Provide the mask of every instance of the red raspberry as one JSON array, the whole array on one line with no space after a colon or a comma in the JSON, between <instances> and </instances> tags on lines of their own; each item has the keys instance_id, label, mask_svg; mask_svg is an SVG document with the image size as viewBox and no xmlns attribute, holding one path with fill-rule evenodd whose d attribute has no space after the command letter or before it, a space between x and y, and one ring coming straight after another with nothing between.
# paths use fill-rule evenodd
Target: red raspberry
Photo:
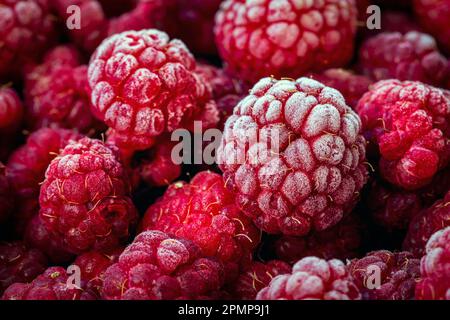
<instances>
[{"instance_id":1,"label":"red raspberry","mask_svg":"<svg viewBox=\"0 0 450 320\"><path fill-rule=\"evenodd\" d=\"M433 234L426 246L426 254L422 259L420 265L421 279L416 286L415 293L416 300L450 300L450 226Z\"/></svg>"},{"instance_id":2,"label":"red raspberry","mask_svg":"<svg viewBox=\"0 0 450 320\"><path fill-rule=\"evenodd\" d=\"M96 121L90 110L90 90L87 78L87 66L81 65L74 60L65 61L65 56L59 57L56 64L54 58L60 53L67 54L66 50L72 49L55 48L56 52L50 52L44 60L43 64L37 66L29 70L25 78L25 102L27 106L27 118L28 126L34 130L43 127L75 128L82 132L87 132L97 125Z\"/></svg>"},{"instance_id":3,"label":"red raspberry","mask_svg":"<svg viewBox=\"0 0 450 320\"><path fill-rule=\"evenodd\" d=\"M244 300L255 300L257 294L260 290L269 285L270 281L276 276L282 274L287 274L291 272L291 267L285 262L276 260L272 260L265 263L254 261L248 267L239 277L236 281L231 290L233 294L233 299Z\"/></svg>"},{"instance_id":4,"label":"red raspberry","mask_svg":"<svg viewBox=\"0 0 450 320\"><path fill-rule=\"evenodd\" d=\"M411 31L415 31L422 32L422 29L412 17L408 14L404 12L398 11L387 11L383 10L381 18L381 28L383 32L399 32L405 34Z\"/></svg>"},{"instance_id":5,"label":"red raspberry","mask_svg":"<svg viewBox=\"0 0 450 320\"><path fill-rule=\"evenodd\" d=\"M205 258L200 253L200 248L188 240L172 238L159 231L146 231L137 236L132 244L128 246L120 256L119 261L108 268L104 276L104 283L102 293L102 298L110 300L133 300L137 299L149 300L199 299L209 297L222 288L224 277L224 271L221 264L210 258Z\"/></svg>"},{"instance_id":6,"label":"red raspberry","mask_svg":"<svg viewBox=\"0 0 450 320\"><path fill-rule=\"evenodd\" d=\"M355 108L359 100L369 89L369 86L373 83L370 79L364 76L355 74L351 71L343 69L329 69L319 73L313 73L308 76L311 78L337 90L342 93L347 103L350 107Z\"/></svg>"},{"instance_id":7,"label":"red raspberry","mask_svg":"<svg viewBox=\"0 0 450 320\"><path fill-rule=\"evenodd\" d=\"M4 165L0 161L0 223L4 222L12 212L14 207L14 198L9 181L8 180L5 173L6 169Z\"/></svg>"},{"instance_id":8,"label":"red raspberry","mask_svg":"<svg viewBox=\"0 0 450 320\"><path fill-rule=\"evenodd\" d=\"M84 138L75 143L68 144L50 164L46 172L46 177L41 187L39 202L41 207L39 214L44 223L47 230L53 235L63 239L64 248L75 254L85 252L92 249L98 250L115 248L122 241L127 239L130 233L130 229L136 221L137 214L129 195L130 190L126 173L118 158L118 150L113 146L108 146L100 141L87 138Z\"/></svg>"},{"instance_id":9,"label":"red raspberry","mask_svg":"<svg viewBox=\"0 0 450 320\"><path fill-rule=\"evenodd\" d=\"M32 280L46 269L48 263L46 257L38 250L29 248L21 242L12 242L10 243L0 243L0 294L2 294L5 289L12 284L18 282L28 282Z\"/></svg>"},{"instance_id":10,"label":"red raspberry","mask_svg":"<svg viewBox=\"0 0 450 320\"><path fill-rule=\"evenodd\" d=\"M0 87L0 134L7 134L14 133L20 128L22 120L23 114L23 106L17 94L13 89L5 87Z\"/></svg>"},{"instance_id":11,"label":"red raspberry","mask_svg":"<svg viewBox=\"0 0 450 320\"><path fill-rule=\"evenodd\" d=\"M399 252L393 253L386 250L381 250L369 253L364 257L360 259L353 259L349 265L349 272L353 277L365 300L410 300L414 298L414 293L415 285L420 277L419 264L419 260L414 258L412 254L408 252Z\"/></svg>"},{"instance_id":12,"label":"red raspberry","mask_svg":"<svg viewBox=\"0 0 450 320\"><path fill-rule=\"evenodd\" d=\"M413 190L424 186L429 183L438 170L442 169L447 165L450 155L450 150L448 142L450 134L450 93L418 82L391 80L377 82L361 99L356 109L361 117L366 136L374 145L378 146L381 157L379 164L382 176L390 182L407 190Z\"/></svg>"},{"instance_id":13,"label":"red raspberry","mask_svg":"<svg viewBox=\"0 0 450 320\"><path fill-rule=\"evenodd\" d=\"M443 199L437 201L429 208L423 210L414 216L409 226L409 229L403 244L404 249L412 252L419 257L425 253L425 247L432 234L445 227L450 226L450 190Z\"/></svg>"},{"instance_id":14,"label":"red raspberry","mask_svg":"<svg viewBox=\"0 0 450 320\"><path fill-rule=\"evenodd\" d=\"M269 285L258 292L256 300L308 300L312 299L325 300L359 300L361 296L358 288L351 278L343 262L335 259L327 261L314 257L306 257L296 263L293 267L291 274L280 275L273 278Z\"/></svg>"},{"instance_id":15,"label":"red raspberry","mask_svg":"<svg viewBox=\"0 0 450 320\"><path fill-rule=\"evenodd\" d=\"M422 27L433 35L437 39L439 43L446 52L450 54L450 30L448 27L448 22L450 19L450 0L444 0L434 1L426 0L413 0L413 9Z\"/></svg>"},{"instance_id":16,"label":"red raspberry","mask_svg":"<svg viewBox=\"0 0 450 320\"><path fill-rule=\"evenodd\" d=\"M14 194L17 199L17 205L13 219L15 230L19 235L23 234L25 228L32 216L38 213L38 203L40 184L44 179L46 170L51 161L59 152L63 148L71 141L80 139L82 136L70 130L60 129L52 129L44 128L35 132L29 136L25 145L17 149L11 156L8 163L7 171L7 175L12 187Z\"/></svg>"},{"instance_id":17,"label":"red raspberry","mask_svg":"<svg viewBox=\"0 0 450 320\"><path fill-rule=\"evenodd\" d=\"M96 298L91 292L83 290L83 288L76 287L69 279L70 276L64 268L60 267L49 267L44 273L40 275L30 283L16 283L10 286L5 292L1 300L95 300Z\"/></svg>"},{"instance_id":18,"label":"red raspberry","mask_svg":"<svg viewBox=\"0 0 450 320\"><path fill-rule=\"evenodd\" d=\"M281 236L275 243L275 249L278 258L292 264L301 259L308 256L316 256L326 260L334 258L344 260L358 256L362 243L362 224L356 215L351 214L340 222L335 226L327 230L317 233L313 233L305 237Z\"/></svg>"},{"instance_id":19,"label":"red raspberry","mask_svg":"<svg viewBox=\"0 0 450 320\"><path fill-rule=\"evenodd\" d=\"M287 80L278 81L271 78L264 78L256 84L247 97L242 100L234 110L234 114L227 120L221 145L218 150L218 161L228 187L234 190L237 204L260 228L269 233L279 233L298 236L306 235L310 230L322 231L336 224L352 209L358 198L358 193L367 180L367 171L365 165L365 141L360 132L361 123L358 115L347 106L341 94L337 91L311 79L301 78L295 81Z\"/></svg>"},{"instance_id":20,"label":"red raspberry","mask_svg":"<svg viewBox=\"0 0 450 320\"><path fill-rule=\"evenodd\" d=\"M408 80L419 81L433 85L438 86L442 85L446 78L448 60L438 51L434 38L426 34L413 31L403 35L398 32L385 32L369 39L363 44L359 53L359 66L363 74L369 76L375 80L380 80L394 78L401 80Z\"/></svg>"},{"instance_id":21,"label":"red raspberry","mask_svg":"<svg viewBox=\"0 0 450 320\"><path fill-rule=\"evenodd\" d=\"M54 42L55 35L54 18L51 14L48 0L0 0L0 78L11 73L19 74L22 68L27 62L37 60L42 52Z\"/></svg>"},{"instance_id":22,"label":"red raspberry","mask_svg":"<svg viewBox=\"0 0 450 320\"><path fill-rule=\"evenodd\" d=\"M168 35L155 29L125 32L111 37L104 41L92 56L89 68L89 80L92 90L92 100L94 113L109 126L114 129L117 142L127 148L145 149L152 145L155 139L164 132L171 132L179 128L191 128L193 120L205 120L204 127L208 127L216 123L218 115L213 116L216 108L214 101L210 99L210 93L207 87L194 72L195 66L195 60L183 43L178 40L169 41Z\"/></svg>"},{"instance_id":23,"label":"red raspberry","mask_svg":"<svg viewBox=\"0 0 450 320\"><path fill-rule=\"evenodd\" d=\"M234 74L250 83L254 83L261 78L272 75L276 77L297 77L308 71L315 71L332 67L339 67L344 65L352 58L356 25L356 19L357 11L353 0L336 1L330 0L305 2L288 0L280 1L263 0L259 1L227 0L222 5L216 17L215 35L220 54L230 70Z\"/></svg>"},{"instance_id":24,"label":"red raspberry","mask_svg":"<svg viewBox=\"0 0 450 320\"><path fill-rule=\"evenodd\" d=\"M204 256L215 257L224 264L228 279L234 279L239 271L239 267L248 262L253 251L259 243L260 234L249 219L240 211L234 203L234 197L225 187L222 177L218 174L207 171L196 174L189 184L178 182L170 186L164 195L156 203L149 207L141 223L141 230L160 230L169 234L192 241L200 247Z\"/></svg>"}]
</instances>

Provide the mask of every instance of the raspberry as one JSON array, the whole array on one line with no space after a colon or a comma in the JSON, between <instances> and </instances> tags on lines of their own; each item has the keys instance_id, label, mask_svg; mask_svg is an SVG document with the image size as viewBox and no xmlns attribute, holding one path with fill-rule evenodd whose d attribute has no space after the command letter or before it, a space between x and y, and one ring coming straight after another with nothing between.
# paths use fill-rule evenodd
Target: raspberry
<instances>
[{"instance_id":1,"label":"raspberry","mask_svg":"<svg viewBox=\"0 0 450 320\"><path fill-rule=\"evenodd\" d=\"M10 286L5 292L1 300L95 300L96 297L89 292L70 284L72 283L69 278L71 275L67 273L65 269L61 267L49 267L44 273L40 275L30 283L16 283Z\"/></svg>"},{"instance_id":2,"label":"raspberry","mask_svg":"<svg viewBox=\"0 0 450 320\"><path fill-rule=\"evenodd\" d=\"M16 75L21 72L22 67L28 62L37 60L42 53L52 44L55 37L54 17L51 16L48 0L0 0L0 78L13 73Z\"/></svg>"},{"instance_id":3,"label":"raspberry","mask_svg":"<svg viewBox=\"0 0 450 320\"><path fill-rule=\"evenodd\" d=\"M386 250L381 250L369 253L364 257L360 259L353 259L349 265L349 272L353 277L365 300L410 300L414 298L414 293L415 285L420 277L419 266L419 260L414 258L412 254L408 252L399 252L393 253ZM375 276L380 276L379 283L371 283Z\"/></svg>"},{"instance_id":4,"label":"raspberry","mask_svg":"<svg viewBox=\"0 0 450 320\"><path fill-rule=\"evenodd\" d=\"M259 242L259 233L250 220L234 205L234 197L225 187L222 177L218 174L207 171L198 173L189 184L178 182L171 185L163 196L156 203L149 207L141 223L141 230L159 230L193 242L200 247L204 256L218 258L224 265L228 279L234 279L239 271L239 267L248 262L253 251Z\"/></svg>"},{"instance_id":5,"label":"raspberry","mask_svg":"<svg viewBox=\"0 0 450 320\"><path fill-rule=\"evenodd\" d=\"M369 76L375 80L380 80L394 78L401 80L406 80L419 81L440 87L446 79L447 67L448 62L444 56L440 54L433 38L426 34L413 31L403 35L398 32L385 32L369 39L363 44L359 54L359 66L363 74Z\"/></svg>"},{"instance_id":6,"label":"raspberry","mask_svg":"<svg viewBox=\"0 0 450 320\"><path fill-rule=\"evenodd\" d=\"M39 214L49 232L56 237L61 237L65 249L76 254L92 250L104 250L114 248L122 241L127 239L130 233L130 229L136 221L137 214L129 196L129 188L126 173L118 158L118 150L113 146L108 146L100 141L87 138L84 138L75 143L68 144L50 164L46 172L46 177L41 187L39 200L40 206Z\"/></svg>"},{"instance_id":7,"label":"raspberry","mask_svg":"<svg viewBox=\"0 0 450 320\"><path fill-rule=\"evenodd\" d=\"M433 35L437 39L439 43L446 52L450 54L450 31L448 27L448 22L450 18L450 1L448 0L433 1L425 0L413 0L413 9L422 27Z\"/></svg>"},{"instance_id":8,"label":"raspberry","mask_svg":"<svg viewBox=\"0 0 450 320\"><path fill-rule=\"evenodd\" d=\"M382 177L394 184L408 190L413 190L427 185L440 169L447 165L450 154L448 141L450 133L449 123L450 119L450 93L418 82L391 80L377 82L361 99L356 109L361 117L366 136L372 143L378 147L381 157L379 164Z\"/></svg>"},{"instance_id":9,"label":"raspberry","mask_svg":"<svg viewBox=\"0 0 450 320\"><path fill-rule=\"evenodd\" d=\"M219 166L224 173L225 184L236 193L236 203L262 230L273 234L280 233L297 236L305 235L311 230L322 231L338 223L354 207L360 190L367 180L367 171L365 165L365 141L360 132L361 123L358 115L347 106L341 94L337 91L311 79L301 78L295 81L287 80L278 81L271 78L266 78L259 81L250 92L236 107L233 114L226 123L221 145L217 151Z\"/></svg>"},{"instance_id":10,"label":"raspberry","mask_svg":"<svg viewBox=\"0 0 450 320\"><path fill-rule=\"evenodd\" d=\"M421 260L420 264L421 280L416 284L415 295L416 299L421 300L450 300L450 226L433 234L426 246L426 255Z\"/></svg>"},{"instance_id":11,"label":"raspberry","mask_svg":"<svg viewBox=\"0 0 450 320\"><path fill-rule=\"evenodd\" d=\"M296 263L293 267L291 274L279 275L272 279L269 285L258 292L256 300L308 300L312 299L325 300L359 300L361 296L358 288L351 278L343 262L335 259L327 261L314 257L306 257Z\"/></svg>"},{"instance_id":12,"label":"raspberry","mask_svg":"<svg viewBox=\"0 0 450 320\"><path fill-rule=\"evenodd\" d=\"M137 236L132 244L128 246L120 256L119 261L108 268L104 276L104 283L102 293L102 298L110 300L133 300L137 299L150 300L197 299L209 297L222 288L224 277L224 271L221 264L210 258L205 258L200 253L200 248L188 240L172 238L160 231L146 231Z\"/></svg>"},{"instance_id":13,"label":"raspberry","mask_svg":"<svg viewBox=\"0 0 450 320\"><path fill-rule=\"evenodd\" d=\"M13 210L14 205L13 200L13 195L10 184L6 176L5 172L6 168L0 161L0 223L5 221Z\"/></svg>"},{"instance_id":14,"label":"raspberry","mask_svg":"<svg viewBox=\"0 0 450 320\"><path fill-rule=\"evenodd\" d=\"M425 255L425 247L432 234L445 227L450 226L450 190L443 199L437 201L430 207L421 211L414 216L409 226L409 229L403 244L404 249L412 252L417 256Z\"/></svg>"},{"instance_id":15,"label":"raspberry","mask_svg":"<svg viewBox=\"0 0 450 320\"><path fill-rule=\"evenodd\" d=\"M52 160L59 152L63 148L71 141L80 139L82 136L70 130L42 128L33 133L29 136L25 145L17 149L10 157L7 168L7 175L17 201L17 206L13 217L13 221L17 234L22 235L27 224L33 216L38 213L38 203L40 184L44 179L45 171Z\"/></svg>"},{"instance_id":16,"label":"raspberry","mask_svg":"<svg viewBox=\"0 0 450 320\"><path fill-rule=\"evenodd\" d=\"M18 282L27 282L32 280L46 269L48 263L46 258L38 249L30 249L21 242L11 242L9 243L0 243L0 294L2 294L5 289L12 284Z\"/></svg>"},{"instance_id":17,"label":"raspberry","mask_svg":"<svg viewBox=\"0 0 450 320\"><path fill-rule=\"evenodd\" d=\"M411 16L406 13L398 11L386 11L388 12L383 11L381 18L381 26L383 32L399 32L403 34L413 31L422 32L422 29Z\"/></svg>"},{"instance_id":18,"label":"raspberry","mask_svg":"<svg viewBox=\"0 0 450 320\"><path fill-rule=\"evenodd\" d=\"M0 87L0 134L14 133L20 128L23 115L23 106L17 94L13 89L5 87Z\"/></svg>"},{"instance_id":19,"label":"raspberry","mask_svg":"<svg viewBox=\"0 0 450 320\"><path fill-rule=\"evenodd\" d=\"M219 11L216 16L215 35L219 53L233 74L250 83L254 83L263 77L272 75L276 77L297 77L308 71L313 71L345 65L352 58L356 26L357 11L353 1L347 0L337 2L332 0L326 0L318 2L286 1L276 1L264 0L258 1L228 0L223 2Z\"/></svg>"},{"instance_id":20,"label":"raspberry","mask_svg":"<svg viewBox=\"0 0 450 320\"><path fill-rule=\"evenodd\" d=\"M195 60L182 42L178 40L169 41L167 34L153 29L146 30L125 32L106 39L95 52L91 59L88 76L92 91L93 112L109 126L114 129L117 143L128 148L145 149L152 145L155 139L164 132L171 132L179 128L191 128L193 120L205 120L204 127L214 125L219 120L214 118L216 107L214 101L210 99L210 93L207 87L194 72L195 68Z\"/></svg>"},{"instance_id":21,"label":"raspberry","mask_svg":"<svg viewBox=\"0 0 450 320\"><path fill-rule=\"evenodd\" d=\"M87 132L97 125L96 121L90 110L90 90L87 78L87 66L80 64L68 57L69 61L65 61L66 57L64 56L56 58L59 63L55 63L54 57L60 54L67 54L66 50L72 50L69 48L57 48L46 56L43 63L31 69L26 75L25 88L25 102L27 106L27 118L28 126L34 130L43 127L75 128L81 132Z\"/></svg>"},{"instance_id":22,"label":"raspberry","mask_svg":"<svg viewBox=\"0 0 450 320\"><path fill-rule=\"evenodd\" d=\"M319 73L313 73L308 76L313 79L337 90L342 93L347 103L350 107L355 108L359 100L369 89L369 87L373 82L367 77L355 74L350 71L343 69L329 69Z\"/></svg>"},{"instance_id":23,"label":"raspberry","mask_svg":"<svg viewBox=\"0 0 450 320\"><path fill-rule=\"evenodd\" d=\"M362 224L355 214L351 214L340 222L335 226L327 230L318 233L314 233L304 237L283 236L278 239L274 245L276 252L278 258L292 264L301 259L308 256L316 256L323 259L340 259L344 260L358 256L362 243Z\"/></svg>"},{"instance_id":24,"label":"raspberry","mask_svg":"<svg viewBox=\"0 0 450 320\"><path fill-rule=\"evenodd\" d=\"M254 261L249 265L245 272L241 273L239 277L232 288L233 298L240 300L255 300L257 293L262 289L267 286L274 277L281 274L287 274L291 272L291 267L285 262L276 260L272 260L265 263Z\"/></svg>"}]
</instances>

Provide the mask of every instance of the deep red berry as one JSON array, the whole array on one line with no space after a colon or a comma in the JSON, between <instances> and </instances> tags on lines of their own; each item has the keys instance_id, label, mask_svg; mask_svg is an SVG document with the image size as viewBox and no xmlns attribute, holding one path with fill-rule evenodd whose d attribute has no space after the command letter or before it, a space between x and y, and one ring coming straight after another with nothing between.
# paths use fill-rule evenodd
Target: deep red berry
<instances>
[{"instance_id":1,"label":"deep red berry","mask_svg":"<svg viewBox=\"0 0 450 320\"><path fill-rule=\"evenodd\" d=\"M362 297L358 288L349 274L345 265L342 261L334 259L328 261L320 259L316 257L306 257L296 263L293 267L291 274L280 275L273 278L269 285L261 290L257 295L256 300L308 300L312 299L327 300L358 300Z\"/></svg>"},{"instance_id":2,"label":"deep red berry","mask_svg":"<svg viewBox=\"0 0 450 320\"><path fill-rule=\"evenodd\" d=\"M22 119L24 111L22 103L16 92L12 89L7 87L0 87L0 135L15 133L21 126Z\"/></svg>"},{"instance_id":3,"label":"deep red berry","mask_svg":"<svg viewBox=\"0 0 450 320\"><path fill-rule=\"evenodd\" d=\"M4 222L9 216L12 212L14 207L14 198L15 198L5 172L6 168L0 161L0 223Z\"/></svg>"},{"instance_id":4,"label":"deep red berry","mask_svg":"<svg viewBox=\"0 0 450 320\"><path fill-rule=\"evenodd\" d=\"M108 268L104 276L104 283L102 293L102 298L110 300L150 300L199 299L209 297L221 289L224 281L224 271L220 263L210 258L205 258L200 252L200 248L188 240L172 238L160 231L146 231L137 236L132 244L128 246L120 256L119 261Z\"/></svg>"},{"instance_id":5,"label":"deep red berry","mask_svg":"<svg viewBox=\"0 0 450 320\"><path fill-rule=\"evenodd\" d=\"M228 187L234 191L237 205L265 232L299 236L305 235L311 230L322 231L336 224L352 209L358 198L358 194L367 179L367 171L365 162L365 140L360 133L361 125L358 115L346 105L343 96L337 91L311 79L285 80L278 81L272 78L265 78L258 82L246 97L234 108L234 113L227 121L218 155L219 166L224 173L224 179Z\"/></svg>"}]
</instances>

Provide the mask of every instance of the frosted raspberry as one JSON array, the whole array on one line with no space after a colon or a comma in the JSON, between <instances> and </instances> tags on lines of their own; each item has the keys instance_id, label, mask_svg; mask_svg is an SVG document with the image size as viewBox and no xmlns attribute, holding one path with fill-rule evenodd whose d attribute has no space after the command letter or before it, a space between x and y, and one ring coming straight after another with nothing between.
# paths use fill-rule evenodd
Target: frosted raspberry
<instances>
[{"instance_id":1,"label":"frosted raspberry","mask_svg":"<svg viewBox=\"0 0 450 320\"><path fill-rule=\"evenodd\" d=\"M419 266L419 260L414 258L412 254L408 252L398 252L394 253L386 250L381 250L369 253L364 257L360 259L353 259L349 265L349 272L353 277L365 300L410 300L414 298L414 293L415 285L420 277ZM377 275L381 278L376 279Z\"/></svg>"},{"instance_id":2,"label":"frosted raspberry","mask_svg":"<svg viewBox=\"0 0 450 320\"><path fill-rule=\"evenodd\" d=\"M37 60L42 53L54 42L55 35L54 18L51 14L48 0L0 0L0 78L11 73L19 73L26 62Z\"/></svg>"},{"instance_id":3,"label":"frosted raspberry","mask_svg":"<svg viewBox=\"0 0 450 320\"><path fill-rule=\"evenodd\" d=\"M169 234L192 241L201 248L203 255L216 258L224 263L228 280L236 277L239 271L239 267L249 261L253 251L259 243L259 233L252 223L237 207L234 203L234 197L225 187L222 177L218 174L207 171L196 174L189 184L178 182L171 185L163 196L156 203L149 207L141 223L141 230L160 230Z\"/></svg>"},{"instance_id":4,"label":"frosted raspberry","mask_svg":"<svg viewBox=\"0 0 450 320\"><path fill-rule=\"evenodd\" d=\"M415 297L419 300L450 300L450 226L433 234L426 246L426 255L421 260L420 265L421 279L418 283L415 290Z\"/></svg>"},{"instance_id":5,"label":"frosted raspberry","mask_svg":"<svg viewBox=\"0 0 450 320\"><path fill-rule=\"evenodd\" d=\"M43 64L37 66L33 68L26 74L25 81L25 102L27 106L27 119L28 127L34 130L43 127L75 128L82 132L87 132L98 125L94 117L90 111L90 90L87 78L87 66L81 65L69 57L58 57L59 60L55 63L54 57L59 55L61 51L65 54L64 49L56 47L55 52L50 52L44 60Z\"/></svg>"},{"instance_id":6,"label":"frosted raspberry","mask_svg":"<svg viewBox=\"0 0 450 320\"><path fill-rule=\"evenodd\" d=\"M73 253L81 253L93 249L98 250L115 248L122 241L127 239L130 233L130 229L136 221L137 214L129 195L128 178L124 169L118 158L118 150L113 146L109 146L98 140L83 138L77 142L68 144L50 164L46 172L46 176L40 191L40 217L43 221L47 230L52 234L63 239L64 248Z\"/></svg>"},{"instance_id":7,"label":"frosted raspberry","mask_svg":"<svg viewBox=\"0 0 450 320\"><path fill-rule=\"evenodd\" d=\"M358 193L367 180L367 172L365 164L365 140L360 133L361 124L358 115L347 106L342 95L337 91L311 79L301 78L295 81L287 80L278 81L271 78L264 78L257 83L250 92L234 109L234 114L227 120L221 145L218 150L218 161L228 187L235 192L237 205L255 221L256 225L268 233L279 233L298 236L306 235L310 230L322 231L338 223L352 208L358 198Z\"/></svg>"},{"instance_id":8,"label":"frosted raspberry","mask_svg":"<svg viewBox=\"0 0 450 320\"><path fill-rule=\"evenodd\" d=\"M276 77L297 77L308 71L313 71L345 65L352 58L356 24L357 11L353 1L347 0L337 2L332 0L313 2L294 1L290 0L276 1L263 0L259 1L229 0L223 2L216 18L215 32L216 42L220 54L232 73L249 82L254 83L261 78L272 75Z\"/></svg>"},{"instance_id":9,"label":"frosted raspberry","mask_svg":"<svg viewBox=\"0 0 450 320\"><path fill-rule=\"evenodd\" d=\"M448 22L450 19L450 1L448 0L433 1L425 0L413 0L413 9L422 27L433 35L437 39L439 43L446 52L450 54L450 31L448 27Z\"/></svg>"},{"instance_id":10,"label":"frosted raspberry","mask_svg":"<svg viewBox=\"0 0 450 320\"><path fill-rule=\"evenodd\" d=\"M13 133L19 129L21 125L23 114L23 106L17 94L13 89L5 87L0 87L0 134Z\"/></svg>"},{"instance_id":11,"label":"frosted raspberry","mask_svg":"<svg viewBox=\"0 0 450 320\"><path fill-rule=\"evenodd\" d=\"M46 269L47 265L47 258L38 250L29 248L21 242L11 242L9 243L0 243L0 294L2 294L4 290L12 284L18 282L28 282L32 280Z\"/></svg>"},{"instance_id":12,"label":"frosted raspberry","mask_svg":"<svg viewBox=\"0 0 450 320\"><path fill-rule=\"evenodd\" d=\"M306 257L296 263L293 267L291 274L280 275L273 278L269 285L258 292L256 300L307 300L313 299L324 300L359 300L361 297L359 290L351 278L343 262L335 259L327 261L314 257Z\"/></svg>"},{"instance_id":13,"label":"frosted raspberry","mask_svg":"<svg viewBox=\"0 0 450 320\"><path fill-rule=\"evenodd\" d=\"M437 201L429 208L423 210L414 216L409 226L409 229L403 244L404 249L412 252L417 256L422 256L425 252L425 247L432 234L445 227L450 226L450 190L443 199Z\"/></svg>"},{"instance_id":14,"label":"frosted raspberry","mask_svg":"<svg viewBox=\"0 0 450 320\"><path fill-rule=\"evenodd\" d=\"M45 272L29 283L16 283L10 286L5 292L1 300L94 300L97 298L89 292L77 287L73 285L69 278L70 276L63 267L49 267Z\"/></svg>"},{"instance_id":15,"label":"frosted raspberry","mask_svg":"<svg viewBox=\"0 0 450 320\"><path fill-rule=\"evenodd\" d=\"M14 205L14 199L10 184L7 178L5 173L6 169L4 165L0 162L0 223L5 221L11 213L13 209Z\"/></svg>"},{"instance_id":16,"label":"frosted raspberry","mask_svg":"<svg viewBox=\"0 0 450 320\"><path fill-rule=\"evenodd\" d=\"M110 127L114 129L117 142L129 148L145 149L152 145L155 139L164 132L171 132L179 128L189 128L193 126L193 120L205 120L204 127L212 126L219 120L212 115L218 117L214 101L210 99L210 92L207 87L194 72L195 68L195 60L182 42L178 40L169 40L168 34L152 29L146 30L125 32L111 37L105 40L96 51L91 59L88 76L92 91L93 112Z\"/></svg>"},{"instance_id":17,"label":"frosted raspberry","mask_svg":"<svg viewBox=\"0 0 450 320\"><path fill-rule=\"evenodd\" d=\"M242 272L236 281L231 290L234 299L243 300L255 300L257 294L260 290L269 285L270 281L276 276L282 274L287 274L291 272L291 267L285 262L276 260L272 260L265 263L253 261L243 273Z\"/></svg>"},{"instance_id":18,"label":"frosted raspberry","mask_svg":"<svg viewBox=\"0 0 450 320\"><path fill-rule=\"evenodd\" d=\"M186 299L198 299L208 297L221 289L224 279L224 271L221 264L210 258L206 258L200 253L200 249L190 241L182 239L172 238L160 231L146 231L137 236L132 244L128 246L120 256L119 261L107 269L104 278L102 297L109 300L163 300Z\"/></svg>"},{"instance_id":19,"label":"frosted raspberry","mask_svg":"<svg viewBox=\"0 0 450 320\"><path fill-rule=\"evenodd\" d=\"M28 138L26 144L17 149L11 156L7 165L7 175L12 187L14 194L17 199L17 204L13 219L15 230L19 235L23 234L25 228L32 216L38 213L38 203L40 184L44 179L46 169L52 160L59 152L63 148L71 141L80 139L82 136L70 130L43 128L31 134Z\"/></svg>"},{"instance_id":20,"label":"frosted raspberry","mask_svg":"<svg viewBox=\"0 0 450 320\"><path fill-rule=\"evenodd\" d=\"M450 119L450 93L418 82L391 80L377 82L361 99L356 109L361 117L366 136L372 143L378 147L381 157L379 164L382 176L390 182L405 189L412 190L420 188L429 183L436 173L447 165L450 154L448 141L450 133L449 123Z\"/></svg>"},{"instance_id":21,"label":"frosted raspberry","mask_svg":"<svg viewBox=\"0 0 450 320\"><path fill-rule=\"evenodd\" d=\"M364 76L355 74L351 71L343 69L329 69L319 73L313 73L308 76L311 78L337 90L342 93L347 103L350 107L355 108L361 96L369 90L369 86L373 83L370 79Z\"/></svg>"},{"instance_id":22,"label":"frosted raspberry","mask_svg":"<svg viewBox=\"0 0 450 320\"><path fill-rule=\"evenodd\" d=\"M360 250L362 245L362 228L363 226L360 220L355 214L351 214L340 222L335 226L327 230L320 232L311 234L304 237L283 236L278 239L274 245L276 252L278 258L292 264L301 259L308 256L316 256L323 259L340 259L344 260L358 256Z\"/></svg>"},{"instance_id":23,"label":"frosted raspberry","mask_svg":"<svg viewBox=\"0 0 450 320\"><path fill-rule=\"evenodd\" d=\"M406 80L419 81L433 85L438 86L442 85L447 75L447 60L438 50L435 42L433 38L426 34L413 31L403 35L397 32L392 33L386 32L378 35L369 39L363 44L359 53L359 66L363 74L369 76L375 80L394 78L401 80Z\"/></svg>"}]
</instances>

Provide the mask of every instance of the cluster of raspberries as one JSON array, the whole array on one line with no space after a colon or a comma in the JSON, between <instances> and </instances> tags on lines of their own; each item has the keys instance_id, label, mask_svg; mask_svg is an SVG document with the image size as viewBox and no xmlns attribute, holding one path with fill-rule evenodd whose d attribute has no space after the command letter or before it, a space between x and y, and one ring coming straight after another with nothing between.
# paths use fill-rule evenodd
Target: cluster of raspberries
<instances>
[{"instance_id":1,"label":"cluster of raspberries","mask_svg":"<svg viewBox=\"0 0 450 320\"><path fill-rule=\"evenodd\" d=\"M379 0L5 0L0 0L0 300L439 300L450 300L450 30L450 0L403 0L394 4ZM368 30L369 5L381 6L381 29Z\"/></svg>"}]
</instances>

